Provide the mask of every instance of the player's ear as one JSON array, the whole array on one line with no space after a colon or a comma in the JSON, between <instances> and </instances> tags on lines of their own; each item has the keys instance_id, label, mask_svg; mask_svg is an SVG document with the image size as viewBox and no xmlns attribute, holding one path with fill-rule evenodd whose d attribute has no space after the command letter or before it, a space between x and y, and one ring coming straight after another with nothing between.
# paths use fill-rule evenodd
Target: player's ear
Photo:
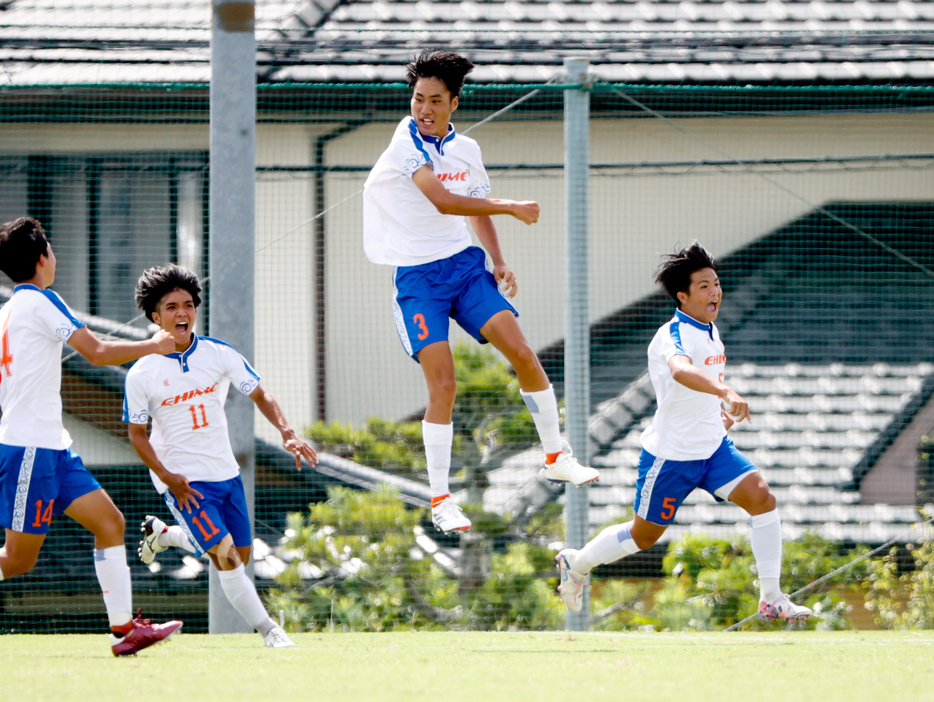
<instances>
[{"instance_id":1,"label":"player's ear","mask_svg":"<svg viewBox=\"0 0 934 702\"><path fill-rule=\"evenodd\" d=\"M679 309L688 299L688 295L684 292L678 292L676 293L679 303Z\"/></svg>"},{"instance_id":2,"label":"player's ear","mask_svg":"<svg viewBox=\"0 0 934 702\"><path fill-rule=\"evenodd\" d=\"M458 104L458 97L454 96L451 101L452 108L451 110L452 114L457 108Z\"/></svg>"}]
</instances>

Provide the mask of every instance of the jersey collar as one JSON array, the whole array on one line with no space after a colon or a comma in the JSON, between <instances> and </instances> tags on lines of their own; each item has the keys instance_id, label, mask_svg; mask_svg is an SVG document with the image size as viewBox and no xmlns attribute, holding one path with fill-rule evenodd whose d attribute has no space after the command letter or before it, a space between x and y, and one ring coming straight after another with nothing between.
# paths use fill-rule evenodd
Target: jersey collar
<instances>
[{"instance_id":1,"label":"jersey collar","mask_svg":"<svg viewBox=\"0 0 934 702\"><path fill-rule=\"evenodd\" d=\"M189 369L188 362L191 356L198 346L199 337L194 334L191 346L183 352L175 352L165 355L166 358L170 358L179 362L182 372L188 372Z\"/></svg>"},{"instance_id":2,"label":"jersey collar","mask_svg":"<svg viewBox=\"0 0 934 702\"><path fill-rule=\"evenodd\" d=\"M701 330L707 331L711 339L713 339L713 323L704 324L696 320L679 309L676 309L675 314L676 318L680 321Z\"/></svg>"},{"instance_id":3,"label":"jersey collar","mask_svg":"<svg viewBox=\"0 0 934 702\"><path fill-rule=\"evenodd\" d=\"M435 147L439 154L443 156L443 147L454 139L457 134L453 124L449 123L447 134L441 138L430 135L424 135L418 132L414 117L412 123L415 128L414 132L426 143L433 145Z\"/></svg>"},{"instance_id":4,"label":"jersey collar","mask_svg":"<svg viewBox=\"0 0 934 702\"><path fill-rule=\"evenodd\" d=\"M15 285L13 292L14 294L21 290L33 290L42 292L42 290L36 286L32 284L24 283L19 284Z\"/></svg>"}]
</instances>

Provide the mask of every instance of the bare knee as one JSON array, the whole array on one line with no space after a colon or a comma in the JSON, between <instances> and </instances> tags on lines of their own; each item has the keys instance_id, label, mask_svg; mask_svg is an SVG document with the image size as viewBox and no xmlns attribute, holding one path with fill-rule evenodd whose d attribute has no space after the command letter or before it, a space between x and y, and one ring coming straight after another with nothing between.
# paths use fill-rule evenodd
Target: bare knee
<instances>
[{"instance_id":1,"label":"bare knee","mask_svg":"<svg viewBox=\"0 0 934 702\"><path fill-rule=\"evenodd\" d=\"M655 544L658 538L655 534L637 534L633 533L632 537L637 546L641 550L646 550Z\"/></svg>"},{"instance_id":2,"label":"bare knee","mask_svg":"<svg viewBox=\"0 0 934 702\"><path fill-rule=\"evenodd\" d=\"M38 553L27 552L27 553L7 551L6 558L0 560L0 570L3 574L3 578L6 579L26 573L33 569L36 565Z\"/></svg>"},{"instance_id":3,"label":"bare knee","mask_svg":"<svg viewBox=\"0 0 934 702\"><path fill-rule=\"evenodd\" d=\"M90 531L94 534L98 548L103 548L123 544L125 537L125 516L117 509L115 508L106 512L99 517L91 527Z\"/></svg>"},{"instance_id":4,"label":"bare knee","mask_svg":"<svg viewBox=\"0 0 934 702\"><path fill-rule=\"evenodd\" d=\"M513 349L511 356L511 361L518 374L523 371L530 372L537 370L540 364L536 353L527 343L523 343Z\"/></svg>"},{"instance_id":5,"label":"bare knee","mask_svg":"<svg viewBox=\"0 0 934 702\"><path fill-rule=\"evenodd\" d=\"M755 515L764 514L773 511L777 508L777 501L770 489L766 488L756 493L747 505L747 512L751 515Z\"/></svg>"},{"instance_id":6,"label":"bare knee","mask_svg":"<svg viewBox=\"0 0 934 702\"><path fill-rule=\"evenodd\" d=\"M664 532L665 528L643 521L636 521L630 529L630 534L637 547L641 550L645 550L653 546Z\"/></svg>"},{"instance_id":7,"label":"bare knee","mask_svg":"<svg viewBox=\"0 0 934 702\"><path fill-rule=\"evenodd\" d=\"M453 406L456 397L457 385L455 377L444 378L433 380L429 387L430 403L443 406Z\"/></svg>"}]
</instances>

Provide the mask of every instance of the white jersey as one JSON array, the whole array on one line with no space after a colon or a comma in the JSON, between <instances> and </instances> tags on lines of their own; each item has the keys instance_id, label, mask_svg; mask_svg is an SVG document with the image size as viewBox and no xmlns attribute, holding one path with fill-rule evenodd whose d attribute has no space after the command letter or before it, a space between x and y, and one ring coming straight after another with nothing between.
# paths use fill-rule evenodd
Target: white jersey
<instances>
[{"instance_id":1,"label":"white jersey","mask_svg":"<svg viewBox=\"0 0 934 702\"><path fill-rule=\"evenodd\" d=\"M480 148L474 140L456 133L452 124L444 139L420 135L413 117L407 117L399 123L389 145L371 171L364 185L363 206L364 250L372 263L399 266L419 265L450 257L471 246L472 241L465 217L441 214L412 181L412 176L419 168L428 165L449 191L460 196L484 198L491 192L490 182L482 161Z\"/></svg>"},{"instance_id":2,"label":"white jersey","mask_svg":"<svg viewBox=\"0 0 934 702\"><path fill-rule=\"evenodd\" d=\"M61 368L63 346L76 330L84 326L55 292L28 284L16 285L12 297L0 310L0 410L0 443L13 446L26 446L63 451L71 446L72 440L62 423Z\"/></svg>"},{"instance_id":3,"label":"white jersey","mask_svg":"<svg viewBox=\"0 0 934 702\"><path fill-rule=\"evenodd\" d=\"M237 477L239 468L230 444L224 407L231 382L244 396L253 393L261 379L248 363L235 349L224 342L207 337L195 336L192 345L184 352L165 355L150 355L136 362L126 376L123 422L145 425L152 418L150 442L163 465L171 472L183 475L190 481L218 482ZM168 487L150 470L150 475L157 490L163 494Z\"/></svg>"},{"instance_id":4,"label":"white jersey","mask_svg":"<svg viewBox=\"0 0 934 702\"><path fill-rule=\"evenodd\" d=\"M658 330L648 348L648 365L650 377L657 399L657 407L652 424L641 434L642 447L652 455L669 460L695 460L708 458L717 450L726 434L721 417L721 401L718 396L693 390L674 380L668 362L675 355L687 356L695 367L700 368L715 380L723 381L726 359L718 331L713 323L703 324L677 309L674 318Z\"/></svg>"}]
</instances>

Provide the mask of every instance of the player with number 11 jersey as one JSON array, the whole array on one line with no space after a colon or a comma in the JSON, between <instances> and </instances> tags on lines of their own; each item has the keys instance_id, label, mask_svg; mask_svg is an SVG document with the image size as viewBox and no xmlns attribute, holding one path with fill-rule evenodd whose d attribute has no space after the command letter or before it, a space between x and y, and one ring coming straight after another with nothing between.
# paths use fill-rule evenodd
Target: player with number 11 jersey
<instances>
[{"instance_id":1,"label":"player with number 11 jersey","mask_svg":"<svg viewBox=\"0 0 934 702\"><path fill-rule=\"evenodd\" d=\"M270 619L244 567L252 555L252 535L244 488L230 443L224 407L230 385L251 399L282 435L284 448L295 456L297 470L302 458L314 465L317 453L293 432L274 397L260 386L260 378L245 359L226 342L193 334L202 287L194 273L174 264L147 269L137 283L136 302L149 319L174 336L176 352L135 364L126 377L124 420L129 426L129 440L150 472L155 485L179 525L170 527L153 515L143 521L139 556L144 563L151 564L157 553L172 546L200 554L207 553L218 570L219 581L229 601L249 625L260 632L267 647L284 648L294 645L282 629ZM147 436L147 423L152 419L152 434Z\"/></svg>"}]
</instances>

